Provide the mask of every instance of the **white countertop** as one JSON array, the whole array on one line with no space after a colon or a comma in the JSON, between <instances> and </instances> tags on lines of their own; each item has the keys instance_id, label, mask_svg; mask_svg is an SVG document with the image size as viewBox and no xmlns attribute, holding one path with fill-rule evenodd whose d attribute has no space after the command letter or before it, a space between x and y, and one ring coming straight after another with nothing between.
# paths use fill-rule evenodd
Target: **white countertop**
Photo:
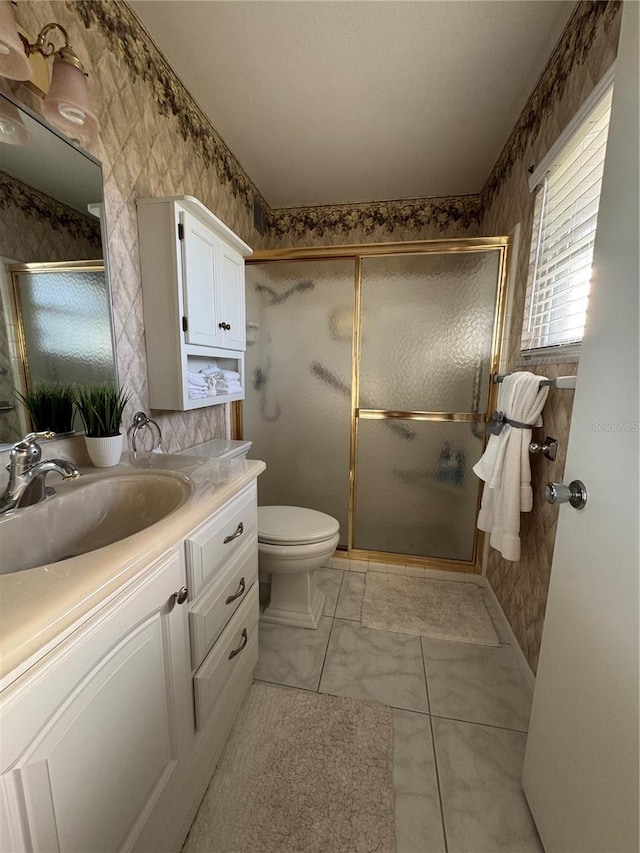
<instances>
[{"instance_id":1,"label":"white countertop","mask_svg":"<svg viewBox=\"0 0 640 853\"><path fill-rule=\"evenodd\" d=\"M221 439L214 439L181 451L179 455L198 455L219 458L229 458L239 455L248 453L252 445L252 441Z\"/></svg>"},{"instance_id":2,"label":"white countertop","mask_svg":"<svg viewBox=\"0 0 640 853\"><path fill-rule=\"evenodd\" d=\"M206 458L192 455L151 454L137 463L123 461L116 467L105 469L81 468L81 473L90 476L130 474L137 469L175 471L189 478L194 483L194 491L185 504L166 517L142 531L98 550L52 564L12 573L0 575L0 691L4 688L109 601L148 567L150 563L176 544L266 469L264 462L239 459ZM74 488L72 482L64 488Z\"/></svg>"}]
</instances>

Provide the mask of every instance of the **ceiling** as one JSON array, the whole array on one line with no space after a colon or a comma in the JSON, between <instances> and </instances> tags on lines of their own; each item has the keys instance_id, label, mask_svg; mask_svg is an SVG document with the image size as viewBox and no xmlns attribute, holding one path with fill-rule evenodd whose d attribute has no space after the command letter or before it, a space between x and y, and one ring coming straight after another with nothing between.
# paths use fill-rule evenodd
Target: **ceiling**
<instances>
[{"instance_id":1,"label":"ceiling","mask_svg":"<svg viewBox=\"0 0 640 853\"><path fill-rule=\"evenodd\" d=\"M130 0L132 8L272 208L474 193L481 189L573 9L574 0L339 0L243 0Z\"/></svg>"}]
</instances>

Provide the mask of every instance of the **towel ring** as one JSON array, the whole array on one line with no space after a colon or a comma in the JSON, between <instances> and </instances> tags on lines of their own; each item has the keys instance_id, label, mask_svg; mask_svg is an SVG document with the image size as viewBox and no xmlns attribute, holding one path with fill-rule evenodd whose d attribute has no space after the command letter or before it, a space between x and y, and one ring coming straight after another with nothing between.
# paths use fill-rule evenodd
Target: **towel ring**
<instances>
[{"instance_id":1,"label":"towel ring","mask_svg":"<svg viewBox=\"0 0 640 853\"><path fill-rule=\"evenodd\" d=\"M138 452L136 438L139 431L148 427L154 427L157 434L157 440L150 452L157 450L162 451L162 437L160 428L157 422L153 420L144 412L140 411L135 414L133 418L133 422L127 433L131 443L131 448L134 454Z\"/></svg>"}]
</instances>

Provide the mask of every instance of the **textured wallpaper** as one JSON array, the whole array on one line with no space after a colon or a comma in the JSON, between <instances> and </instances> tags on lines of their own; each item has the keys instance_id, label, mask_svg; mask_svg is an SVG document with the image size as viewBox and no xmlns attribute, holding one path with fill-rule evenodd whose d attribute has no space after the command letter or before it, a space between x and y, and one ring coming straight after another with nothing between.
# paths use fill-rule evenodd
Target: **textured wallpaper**
<instances>
[{"instance_id":1,"label":"textured wallpaper","mask_svg":"<svg viewBox=\"0 0 640 853\"><path fill-rule=\"evenodd\" d=\"M578 371L576 363L558 363L527 367L517 366L527 276L533 213L533 197L528 188L529 167L541 160L615 58L619 33L621 4L617 2L582 2L577 8L494 168L482 194L485 210L482 226L483 234L508 234L518 222L522 227L514 290L513 322L510 330L507 370L528 369L547 376L573 375ZM532 669L537 669L559 508L546 503L543 496L544 485L549 481L561 482L563 477L574 392L551 389L543 414L544 425L538 437L552 436L559 441L559 452L555 463L537 456L532 458L533 512L521 515L522 558L518 563L506 562L494 549L490 550L486 573Z\"/></svg>"},{"instance_id":2,"label":"textured wallpaper","mask_svg":"<svg viewBox=\"0 0 640 853\"><path fill-rule=\"evenodd\" d=\"M135 202L137 198L181 195L195 195L252 247L260 246L260 236L253 230L252 200L257 191L158 52L123 3L101 2L80 3L45 0L19 3L16 8L17 21L33 35L47 22L56 20L68 30L71 43L89 72L89 85L99 116L102 131L87 147L102 163L110 272L119 375L120 381L133 395L124 417L127 425L137 409L149 410L140 270ZM188 412L156 413L167 449L173 451L224 435L224 408L220 406ZM26 104L37 107L35 96L26 88L17 86L15 91Z\"/></svg>"},{"instance_id":3,"label":"textured wallpaper","mask_svg":"<svg viewBox=\"0 0 640 853\"><path fill-rule=\"evenodd\" d=\"M93 260L102 258L102 250L99 220L92 216L82 214L7 174L0 170L0 256L27 263L75 260Z\"/></svg>"}]
</instances>

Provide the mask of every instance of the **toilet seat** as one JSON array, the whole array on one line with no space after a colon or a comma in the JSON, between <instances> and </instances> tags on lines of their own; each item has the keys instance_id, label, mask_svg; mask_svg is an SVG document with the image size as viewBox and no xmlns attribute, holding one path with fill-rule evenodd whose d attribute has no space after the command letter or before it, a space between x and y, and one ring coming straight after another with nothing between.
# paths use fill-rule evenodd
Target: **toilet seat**
<instances>
[{"instance_id":1,"label":"toilet seat","mask_svg":"<svg viewBox=\"0 0 640 853\"><path fill-rule=\"evenodd\" d=\"M278 545L310 545L332 539L339 531L339 521L324 513L302 507L280 506L266 506L258 508L258 541L265 544Z\"/></svg>"}]
</instances>

